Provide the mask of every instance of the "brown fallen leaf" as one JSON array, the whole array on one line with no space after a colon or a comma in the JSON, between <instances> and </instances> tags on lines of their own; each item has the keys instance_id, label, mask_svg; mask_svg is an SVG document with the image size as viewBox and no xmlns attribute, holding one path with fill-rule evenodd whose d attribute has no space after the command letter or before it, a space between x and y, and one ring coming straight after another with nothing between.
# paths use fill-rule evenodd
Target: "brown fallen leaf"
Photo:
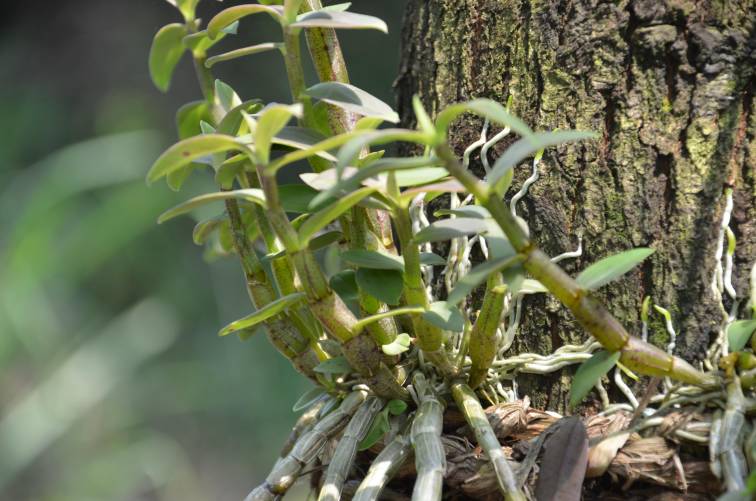
<instances>
[{"instance_id":1,"label":"brown fallen leaf","mask_svg":"<svg viewBox=\"0 0 756 501\"><path fill-rule=\"evenodd\" d=\"M581 493L587 465L588 449L588 439L585 427L579 417L564 417L551 426L556 429L550 434L544 443L543 458L541 462L539 476L535 490L535 496L538 501L580 501Z\"/></svg>"}]
</instances>

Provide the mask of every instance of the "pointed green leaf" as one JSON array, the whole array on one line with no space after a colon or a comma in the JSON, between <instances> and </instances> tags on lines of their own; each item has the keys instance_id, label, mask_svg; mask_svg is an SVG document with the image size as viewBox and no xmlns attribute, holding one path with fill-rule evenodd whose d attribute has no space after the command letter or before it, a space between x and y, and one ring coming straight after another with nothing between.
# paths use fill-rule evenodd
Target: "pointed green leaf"
<instances>
[{"instance_id":1,"label":"pointed green leaf","mask_svg":"<svg viewBox=\"0 0 756 501\"><path fill-rule=\"evenodd\" d=\"M275 160L266 168L266 172L270 174L277 172L280 168L297 161L306 159L311 156L330 151L341 146L345 143L359 136L370 134L372 132L366 131L352 131L327 138L307 148L291 152Z\"/></svg>"},{"instance_id":2,"label":"pointed green leaf","mask_svg":"<svg viewBox=\"0 0 756 501\"><path fill-rule=\"evenodd\" d=\"M434 138L426 134L421 132L398 128L392 129L385 129L373 131L354 131L353 133L361 132L361 134L349 139L340 150L338 156L337 171L341 173L348 166L353 163L362 149L372 145L376 145L387 144L393 142L407 142L428 145L432 144Z\"/></svg>"},{"instance_id":3,"label":"pointed green leaf","mask_svg":"<svg viewBox=\"0 0 756 501\"><path fill-rule=\"evenodd\" d=\"M323 141L327 138L315 130L302 127L294 126L287 126L282 129L273 137L272 142L274 144L296 149L303 150L311 148L318 143ZM329 161L335 161L336 157L328 151L319 151L314 154Z\"/></svg>"},{"instance_id":4,"label":"pointed green leaf","mask_svg":"<svg viewBox=\"0 0 756 501\"><path fill-rule=\"evenodd\" d=\"M398 122L399 118L389 105L361 89L352 85L333 81L328 81L317 84L307 89L304 93L311 97L339 107L346 110L360 115L379 118L394 123Z\"/></svg>"},{"instance_id":5,"label":"pointed green leaf","mask_svg":"<svg viewBox=\"0 0 756 501\"><path fill-rule=\"evenodd\" d=\"M447 302L451 304L458 304L466 298L477 286L481 284L493 273L498 272L509 267L514 266L520 262L520 258L517 256L493 259L472 268L465 276L461 277L448 297Z\"/></svg>"},{"instance_id":6,"label":"pointed green leaf","mask_svg":"<svg viewBox=\"0 0 756 501\"><path fill-rule=\"evenodd\" d=\"M390 269L381 269L359 268L355 276L357 284L361 290L387 304L392 305L398 304L403 291L403 280L401 271Z\"/></svg>"},{"instance_id":7,"label":"pointed green leaf","mask_svg":"<svg viewBox=\"0 0 756 501\"><path fill-rule=\"evenodd\" d=\"M620 357L620 352L608 352L603 350L595 353L592 357L581 364L573 378L570 391L570 406L573 407L580 403L600 379L604 375L617 363Z\"/></svg>"},{"instance_id":8,"label":"pointed green leaf","mask_svg":"<svg viewBox=\"0 0 756 501\"><path fill-rule=\"evenodd\" d=\"M239 133L242 122L244 118L243 114L253 114L259 112L263 107L262 103L258 98L245 101L229 110L222 119L218 126L218 132L224 134L236 136ZM251 136L246 136L243 141L242 137L238 138L239 142L247 143L247 137L251 143Z\"/></svg>"},{"instance_id":9,"label":"pointed green leaf","mask_svg":"<svg viewBox=\"0 0 756 501\"><path fill-rule=\"evenodd\" d=\"M186 34L186 29L184 25L176 23L172 23L161 28L156 34L153 40L149 56L149 70L153 82L158 89L164 92L168 90L174 70L185 50L182 40Z\"/></svg>"},{"instance_id":10,"label":"pointed green leaf","mask_svg":"<svg viewBox=\"0 0 756 501\"><path fill-rule=\"evenodd\" d=\"M437 217L448 215L454 215L458 217L474 218L479 219L489 219L491 218L490 214L486 208L478 205L469 205L453 209L446 209L438 210L433 214Z\"/></svg>"},{"instance_id":11,"label":"pointed green leaf","mask_svg":"<svg viewBox=\"0 0 756 501\"><path fill-rule=\"evenodd\" d=\"M366 187L348 194L342 198L337 200L332 204L313 214L303 223L298 232L300 243L304 245L319 231L332 222L342 214L361 201L375 192L375 188Z\"/></svg>"},{"instance_id":12,"label":"pointed green leaf","mask_svg":"<svg viewBox=\"0 0 756 501\"><path fill-rule=\"evenodd\" d=\"M509 128L522 136L529 136L533 134L532 130L523 122L518 118L513 116L501 105L495 101L488 99L477 99L463 103L455 104L446 108L438 114L436 122L436 128L441 134L445 134L449 126L457 117L466 112L471 112L499 125Z\"/></svg>"},{"instance_id":13,"label":"pointed green leaf","mask_svg":"<svg viewBox=\"0 0 756 501\"><path fill-rule=\"evenodd\" d=\"M373 29L388 33L388 28L385 22L378 18L371 16L347 12L330 11L318 10L301 15L289 26L299 28L323 28L346 29Z\"/></svg>"},{"instance_id":14,"label":"pointed green leaf","mask_svg":"<svg viewBox=\"0 0 756 501\"><path fill-rule=\"evenodd\" d=\"M342 356L338 356L324 361L317 365L313 370L316 372L324 374L347 374L353 371L353 370L346 358Z\"/></svg>"},{"instance_id":15,"label":"pointed green leaf","mask_svg":"<svg viewBox=\"0 0 756 501\"><path fill-rule=\"evenodd\" d=\"M236 34L239 23L237 21L224 28L214 40L210 38L206 30L202 30L188 35L184 37L183 42L184 46L188 49L191 50L195 57L200 58L204 57L207 51L229 34Z\"/></svg>"},{"instance_id":16,"label":"pointed green leaf","mask_svg":"<svg viewBox=\"0 0 756 501\"><path fill-rule=\"evenodd\" d=\"M654 249L646 248L636 248L602 259L591 265L580 273L576 278L576 282L585 289L594 290L620 277L631 270L654 252Z\"/></svg>"},{"instance_id":17,"label":"pointed green leaf","mask_svg":"<svg viewBox=\"0 0 756 501\"><path fill-rule=\"evenodd\" d=\"M304 184L285 184L279 186L279 194L280 202L286 212L299 213L305 213L309 212L309 205L312 200L319 192Z\"/></svg>"},{"instance_id":18,"label":"pointed green leaf","mask_svg":"<svg viewBox=\"0 0 756 501\"><path fill-rule=\"evenodd\" d=\"M284 44L268 42L270 43L262 43L233 50L207 58L205 62L205 67L210 68L216 64L236 59L277 49L281 50Z\"/></svg>"},{"instance_id":19,"label":"pointed green leaf","mask_svg":"<svg viewBox=\"0 0 756 501\"><path fill-rule=\"evenodd\" d=\"M301 395L294 405L292 409L293 412L298 412L306 409L328 396L328 395L324 388L317 386L312 388Z\"/></svg>"},{"instance_id":20,"label":"pointed green leaf","mask_svg":"<svg viewBox=\"0 0 756 501\"><path fill-rule=\"evenodd\" d=\"M354 270L345 270L336 274L330 279L329 284L334 291L345 301L357 300L358 296L358 289Z\"/></svg>"},{"instance_id":21,"label":"pointed green leaf","mask_svg":"<svg viewBox=\"0 0 756 501\"><path fill-rule=\"evenodd\" d=\"M463 332L465 321L463 316L457 307L445 301L438 301L433 303L429 306L429 310L422 315L425 320L434 325L442 329L455 332Z\"/></svg>"},{"instance_id":22,"label":"pointed green leaf","mask_svg":"<svg viewBox=\"0 0 756 501\"><path fill-rule=\"evenodd\" d=\"M756 319L751 319L749 320L739 320L732 323L727 327L727 333L730 351L741 351L746 345L756 329Z\"/></svg>"},{"instance_id":23,"label":"pointed green leaf","mask_svg":"<svg viewBox=\"0 0 756 501\"><path fill-rule=\"evenodd\" d=\"M254 134L254 138L255 153L260 163L264 165L269 163L270 149L273 137L280 132L292 117L301 117L303 112L302 105L298 103L293 105L287 105L275 104L267 106L260 114Z\"/></svg>"},{"instance_id":24,"label":"pointed green leaf","mask_svg":"<svg viewBox=\"0 0 756 501\"><path fill-rule=\"evenodd\" d=\"M223 222L228 220L225 216L218 216L201 221L196 224L193 230L193 236L192 234L193 242L197 245L203 245L212 232L220 226Z\"/></svg>"},{"instance_id":25,"label":"pointed green leaf","mask_svg":"<svg viewBox=\"0 0 756 501\"><path fill-rule=\"evenodd\" d=\"M427 252L420 252L420 263L423 265L442 266L446 265L446 260L440 256L436 254Z\"/></svg>"},{"instance_id":26,"label":"pointed green leaf","mask_svg":"<svg viewBox=\"0 0 756 501\"><path fill-rule=\"evenodd\" d=\"M395 172L397 186L402 187L425 185L443 178L449 175L448 171L443 167L423 167L404 170L396 169Z\"/></svg>"},{"instance_id":27,"label":"pointed green leaf","mask_svg":"<svg viewBox=\"0 0 756 501\"><path fill-rule=\"evenodd\" d=\"M405 333L397 335L394 341L388 344L385 344L381 346L382 351L387 355L392 356L398 355L404 352L409 350L411 344L411 340L409 335Z\"/></svg>"},{"instance_id":28,"label":"pointed green leaf","mask_svg":"<svg viewBox=\"0 0 756 501\"><path fill-rule=\"evenodd\" d=\"M225 9L212 18L207 26L208 35L211 39L215 39L219 35L222 30L241 18L254 14L263 12L269 14L279 22L283 13L283 8L279 6L273 6L254 4L247 4L232 7Z\"/></svg>"},{"instance_id":29,"label":"pointed green leaf","mask_svg":"<svg viewBox=\"0 0 756 501\"><path fill-rule=\"evenodd\" d=\"M215 92L215 102L223 109L224 113L228 113L242 104L242 100L230 85L216 78L214 86Z\"/></svg>"},{"instance_id":30,"label":"pointed green leaf","mask_svg":"<svg viewBox=\"0 0 756 501\"><path fill-rule=\"evenodd\" d=\"M219 332L219 336L224 336L236 331L249 328L257 325L271 318L280 313L284 310L304 300L306 294L297 292L280 298L259 309L250 315L231 323L226 326Z\"/></svg>"},{"instance_id":31,"label":"pointed green leaf","mask_svg":"<svg viewBox=\"0 0 756 501\"><path fill-rule=\"evenodd\" d=\"M211 202L233 199L243 200L255 203L264 207L265 201L263 191L259 189L250 188L231 191L224 191L211 193L198 196L191 199L170 209L159 216L158 221L159 224L183 214Z\"/></svg>"},{"instance_id":32,"label":"pointed green leaf","mask_svg":"<svg viewBox=\"0 0 756 501\"><path fill-rule=\"evenodd\" d=\"M360 442L358 446L358 451L363 451L369 449L379 441L384 435L390 431L390 424L388 418L387 412L383 411L376 415L376 416L368 431L365 436Z\"/></svg>"},{"instance_id":33,"label":"pointed green leaf","mask_svg":"<svg viewBox=\"0 0 756 501\"><path fill-rule=\"evenodd\" d=\"M176 113L176 123L179 139L184 139L201 134L200 122L212 119L209 112L206 101L194 101L181 106Z\"/></svg>"},{"instance_id":34,"label":"pointed green leaf","mask_svg":"<svg viewBox=\"0 0 756 501\"><path fill-rule=\"evenodd\" d=\"M148 185L173 171L181 168L207 155L229 151L244 151L243 147L234 137L220 134L207 134L189 138L179 142L164 152L156 161L151 168L147 176Z\"/></svg>"},{"instance_id":35,"label":"pointed green leaf","mask_svg":"<svg viewBox=\"0 0 756 501\"><path fill-rule=\"evenodd\" d=\"M382 270L394 270L403 272L404 268L404 264L403 259L399 256L382 252L359 249L343 251L340 255L342 260L357 267Z\"/></svg>"},{"instance_id":36,"label":"pointed green leaf","mask_svg":"<svg viewBox=\"0 0 756 501\"><path fill-rule=\"evenodd\" d=\"M489 227L485 220L476 218L461 218L439 220L420 230L413 238L416 244L441 241L481 233L488 231Z\"/></svg>"},{"instance_id":37,"label":"pointed green leaf","mask_svg":"<svg viewBox=\"0 0 756 501\"><path fill-rule=\"evenodd\" d=\"M315 12L340 12L348 10L351 5L351 2L344 2L346 3L335 4L323 7ZM312 11L297 15L297 20L301 20L303 17L312 12Z\"/></svg>"},{"instance_id":38,"label":"pointed green leaf","mask_svg":"<svg viewBox=\"0 0 756 501\"><path fill-rule=\"evenodd\" d=\"M489 184L494 187L496 193L502 194L504 185L503 181L506 180L506 174L514 167L528 157L548 147L552 146L585 139L596 138L595 134L591 132L579 131L569 130L571 131L540 132L527 136L517 141L505 151L503 155L496 160L488 177Z\"/></svg>"},{"instance_id":39,"label":"pointed green leaf","mask_svg":"<svg viewBox=\"0 0 756 501\"><path fill-rule=\"evenodd\" d=\"M435 128L431 119L424 107L418 95L414 95L412 101L413 111L414 111L419 129L428 134L435 134Z\"/></svg>"}]
</instances>

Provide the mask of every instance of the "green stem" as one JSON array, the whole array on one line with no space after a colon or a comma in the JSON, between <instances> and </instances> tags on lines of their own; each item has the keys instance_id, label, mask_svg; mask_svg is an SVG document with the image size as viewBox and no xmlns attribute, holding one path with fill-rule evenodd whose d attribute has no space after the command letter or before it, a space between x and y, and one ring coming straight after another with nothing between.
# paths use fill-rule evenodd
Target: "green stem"
<instances>
[{"instance_id":1,"label":"green stem","mask_svg":"<svg viewBox=\"0 0 756 501\"><path fill-rule=\"evenodd\" d=\"M503 311L506 292L501 273L494 273L489 277L480 312L471 332L469 350L472 364L469 376L469 386L475 388L483 382L492 364L497 352L496 333L501 323L501 316Z\"/></svg>"},{"instance_id":2,"label":"green stem","mask_svg":"<svg viewBox=\"0 0 756 501\"><path fill-rule=\"evenodd\" d=\"M415 451L415 462L417 474L412 497L412 501L434 501L442 499L443 480L446 469L446 461L444 449L441 440L441 435L443 428L443 420L444 406L435 394L423 375L418 372L413 378L413 385L420 401L419 407L411 428L411 438Z\"/></svg>"},{"instance_id":3,"label":"green stem","mask_svg":"<svg viewBox=\"0 0 756 501\"><path fill-rule=\"evenodd\" d=\"M468 424L472 430L478 443L488 457L494 469L500 489L507 501L525 501L525 497L518 487L514 474L496 436L478 399L468 385L459 382L452 385L451 390L457 406L463 413Z\"/></svg>"}]
</instances>

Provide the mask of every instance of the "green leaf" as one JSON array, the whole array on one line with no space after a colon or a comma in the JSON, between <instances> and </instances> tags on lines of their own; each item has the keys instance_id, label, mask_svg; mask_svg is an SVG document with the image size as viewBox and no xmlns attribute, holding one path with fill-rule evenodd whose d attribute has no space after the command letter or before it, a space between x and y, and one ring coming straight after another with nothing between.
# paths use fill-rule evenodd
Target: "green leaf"
<instances>
[{"instance_id":1,"label":"green leaf","mask_svg":"<svg viewBox=\"0 0 756 501\"><path fill-rule=\"evenodd\" d=\"M149 69L152 80L155 86L164 93L168 90L174 70L185 50L182 40L186 34L186 29L184 25L177 23L172 23L161 28L156 34L153 40L149 56Z\"/></svg>"},{"instance_id":2,"label":"green leaf","mask_svg":"<svg viewBox=\"0 0 756 501\"><path fill-rule=\"evenodd\" d=\"M373 29L388 33L388 28L385 22L378 18L370 16L348 12L342 12L318 10L301 15L289 26L299 28L323 28L346 29Z\"/></svg>"},{"instance_id":3,"label":"green leaf","mask_svg":"<svg viewBox=\"0 0 756 501\"><path fill-rule=\"evenodd\" d=\"M424 107L418 95L414 95L412 101L413 111L414 111L419 129L428 134L435 134L435 128L431 119Z\"/></svg>"},{"instance_id":4,"label":"green leaf","mask_svg":"<svg viewBox=\"0 0 756 501\"><path fill-rule=\"evenodd\" d=\"M727 328L727 332L729 347L730 351L740 351L745 347L752 335L756 329L756 319L752 319L748 320L739 320L731 323Z\"/></svg>"},{"instance_id":5,"label":"green leaf","mask_svg":"<svg viewBox=\"0 0 756 501\"><path fill-rule=\"evenodd\" d=\"M268 43L262 43L233 50L207 58L204 65L209 68L220 62L224 62L256 54L278 49L279 50L283 50L283 44L270 42Z\"/></svg>"},{"instance_id":6,"label":"green leaf","mask_svg":"<svg viewBox=\"0 0 756 501\"><path fill-rule=\"evenodd\" d=\"M302 127L294 126L286 126L277 133L272 139L272 143L279 145L301 150L311 148L318 143L323 141L327 138L315 130ZM335 161L336 157L328 151L319 151L314 154L330 161Z\"/></svg>"},{"instance_id":7,"label":"green leaf","mask_svg":"<svg viewBox=\"0 0 756 501\"><path fill-rule=\"evenodd\" d=\"M329 224L346 211L361 201L375 192L375 188L366 187L351 193L337 200L332 204L313 214L302 224L298 231L299 241L303 246L319 231Z\"/></svg>"},{"instance_id":8,"label":"green leaf","mask_svg":"<svg viewBox=\"0 0 756 501\"><path fill-rule=\"evenodd\" d=\"M405 170L396 169L395 172L397 186L402 187L424 185L436 181L449 175L448 171L443 167L424 167L420 168L417 168Z\"/></svg>"},{"instance_id":9,"label":"green leaf","mask_svg":"<svg viewBox=\"0 0 756 501\"><path fill-rule=\"evenodd\" d=\"M307 89L304 93L311 97L328 103L346 110L350 112L369 117L374 117L394 123L398 122L399 118L389 105L361 89L352 85L333 81L328 81L317 84Z\"/></svg>"},{"instance_id":10,"label":"green leaf","mask_svg":"<svg viewBox=\"0 0 756 501\"><path fill-rule=\"evenodd\" d=\"M347 2L345 3L335 4L323 7L315 12L340 12L348 10L351 5L351 2ZM297 16L297 20L299 20L311 12L307 12Z\"/></svg>"},{"instance_id":11,"label":"green leaf","mask_svg":"<svg viewBox=\"0 0 756 501\"><path fill-rule=\"evenodd\" d=\"M428 145L432 143L433 138L421 132L397 128L392 129L385 129L373 131L354 131L353 134L361 133L345 142L338 155L337 172L341 173L348 166L353 163L362 149L372 145L386 144L393 142L407 142Z\"/></svg>"},{"instance_id":12,"label":"green leaf","mask_svg":"<svg viewBox=\"0 0 756 501\"><path fill-rule=\"evenodd\" d=\"M398 172L406 169L410 171L424 170L419 168L423 168L438 161L428 157L410 157L408 158L381 158L359 169L345 168L342 172L343 178L338 182L338 171L334 169L329 169L318 174L310 179L318 179L316 187L324 191L313 200L313 205L320 205L322 199L339 196L344 191L352 191L362 183L383 173L390 172ZM403 179L403 181L416 181L418 176L433 177L439 172L435 170L431 172L421 172ZM377 180L373 186L384 186L385 182ZM443 170L446 176L445 168L436 168Z\"/></svg>"},{"instance_id":13,"label":"green leaf","mask_svg":"<svg viewBox=\"0 0 756 501\"><path fill-rule=\"evenodd\" d=\"M381 345L381 349L386 355L393 356L398 355L404 352L409 350L411 343L411 339L409 335L405 333L397 335L394 341L388 344Z\"/></svg>"},{"instance_id":14,"label":"green leaf","mask_svg":"<svg viewBox=\"0 0 756 501\"><path fill-rule=\"evenodd\" d=\"M309 210L309 205L312 200L319 192L304 184L285 184L278 186L280 202L286 212L297 213L307 213Z\"/></svg>"},{"instance_id":15,"label":"green leaf","mask_svg":"<svg viewBox=\"0 0 756 501\"><path fill-rule=\"evenodd\" d=\"M486 208L478 205L470 205L452 209L446 209L438 210L433 214L437 217L448 215L454 215L458 217L474 218L479 219L491 219L490 214Z\"/></svg>"},{"instance_id":16,"label":"green leaf","mask_svg":"<svg viewBox=\"0 0 756 501\"><path fill-rule=\"evenodd\" d=\"M291 152L273 161L266 169L267 173L272 174L276 172L281 168L291 163L309 158L311 156L330 151L359 136L370 134L372 132L364 131L351 131L331 137L325 139L307 148Z\"/></svg>"},{"instance_id":17,"label":"green leaf","mask_svg":"<svg viewBox=\"0 0 756 501\"><path fill-rule=\"evenodd\" d=\"M215 92L215 101L223 110L225 115L242 104L242 100L241 99L231 86L216 78L214 86Z\"/></svg>"},{"instance_id":18,"label":"green leaf","mask_svg":"<svg viewBox=\"0 0 756 501\"><path fill-rule=\"evenodd\" d=\"M425 320L434 325L442 329L457 332L463 332L465 321L463 316L457 307L445 301L438 301L433 303L429 306L429 310L422 315Z\"/></svg>"},{"instance_id":19,"label":"green leaf","mask_svg":"<svg viewBox=\"0 0 756 501\"><path fill-rule=\"evenodd\" d=\"M148 172L147 179L148 185L172 172L181 168L207 155L229 151L244 151L244 147L232 136L220 134L207 134L189 138L181 141L168 149L157 159Z\"/></svg>"},{"instance_id":20,"label":"green leaf","mask_svg":"<svg viewBox=\"0 0 756 501\"><path fill-rule=\"evenodd\" d=\"M571 131L538 132L525 137L516 142L505 151L503 155L496 160L488 177L488 182L494 189L499 194L503 193L503 182L507 173L514 167L526 158L548 147L552 146L585 139L595 138L596 134L591 132L579 131L569 130Z\"/></svg>"},{"instance_id":21,"label":"green leaf","mask_svg":"<svg viewBox=\"0 0 756 501\"><path fill-rule=\"evenodd\" d=\"M578 369L573 378L570 391L570 406L573 407L579 404L600 379L604 375L617 363L620 357L620 352L608 352L603 350L595 353L592 357L581 364Z\"/></svg>"},{"instance_id":22,"label":"green leaf","mask_svg":"<svg viewBox=\"0 0 756 501\"><path fill-rule=\"evenodd\" d=\"M367 450L377 443L390 429L390 424L388 419L387 412L384 411L378 414L377 414L374 420L365 436L360 442L358 446L358 450L361 451Z\"/></svg>"},{"instance_id":23,"label":"green leaf","mask_svg":"<svg viewBox=\"0 0 756 501\"><path fill-rule=\"evenodd\" d=\"M516 256L493 259L488 261L471 269L468 273L459 280L447 298L447 302L451 304L458 304L466 298L476 287L484 282L491 274L515 265L519 263L520 259Z\"/></svg>"},{"instance_id":24,"label":"green leaf","mask_svg":"<svg viewBox=\"0 0 756 501\"><path fill-rule=\"evenodd\" d=\"M192 21L195 17L195 11L199 0L175 0L175 4L182 14L187 21Z\"/></svg>"},{"instance_id":25,"label":"green leaf","mask_svg":"<svg viewBox=\"0 0 756 501\"><path fill-rule=\"evenodd\" d=\"M466 112L471 112L499 125L509 128L522 136L529 136L533 134L532 130L523 122L518 118L513 116L501 105L495 101L488 99L477 99L463 103L455 104L446 108L438 114L436 122L436 130L441 134L445 134L449 126L457 117Z\"/></svg>"},{"instance_id":26,"label":"green leaf","mask_svg":"<svg viewBox=\"0 0 756 501\"><path fill-rule=\"evenodd\" d=\"M183 43L186 48L192 51L193 55L198 58L205 57L207 51L229 34L236 35L239 23L237 21L224 28L215 39L211 39L208 35L207 30L203 30L184 36Z\"/></svg>"},{"instance_id":27,"label":"green leaf","mask_svg":"<svg viewBox=\"0 0 756 501\"><path fill-rule=\"evenodd\" d=\"M293 412L298 412L308 408L324 398L328 395L324 388L317 386L312 388L301 395L294 405L292 409Z\"/></svg>"},{"instance_id":28,"label":"green leaf","mask_svg":"<svg viewBox=\"0 0 756 501\"><path fill-rule=\"evenodd\" d=\"M338 356L324 361L317 365L313 370L316 372L324 374L347 374L353 371L353 370L346 358L342 356Z\"/></svg>"},{"instance_id":29,"label":"green leaf","mask_svg":"<svg viewBox=\"0 0 756 501\"><path fill-rule=\"evenodd\" d=\"M386 408L390 414L395 416L399 416L407 410L407 403L401 400L396 399L392 399L387 403Z\"/></svg>"},{"instance_id":30,"label":"green leaf","mask_svg":"<svg viewBox=\"0 0 756 501\"><path fill-rule=\"evenodd\" d=\"M176 123L179 139L184 139L201 134L200 122L212 120L206 101L194 101L181 106L176 113Z\"/></svg>"},{"instance_id":31,"label":"green leaf","mask_svg":"<svg viewBox=\"0 0 756 501\"><path fill-rule=\"evenodd\" d=\"M331 287L345 302L358 299L358 287L356 281L354 270L344 270L332 276L329 282Z\"/></svg>"},{"instance_id":32,"label":"green leaf","mask_svg":"<svg viewBox=\"0 0 756 501\"><path fill-rule=\"evenodd\" d=\"M273 137L280 132L292 117L301 117L303 112L303 105L299 104L287 105L275 104L267 106L260 114L254 134L254 142L255 154L259 162L264 165L269 163L270 151Z\"/></svg>"},{"instance_id":33,"label":"green leaf","mask_svg":"<svg viewBox=\"0 0 756 501\"><path fill-rule=\"evenodd\" d=\"M233 199L243 200L255 203L264 207L265 201L263 191L259 189L250 188L231 191L224 191L205 194L197 196L170 209L159 216L158 220L158 224L162 223L211 202Z\"/></svg>"},{"instance_id":34,"label":"green leaf","mask_svg":"<svg viewBox=\"0 0 756 501\"><path fill-rule=\"evenodd\" d=\"M390 269L381 269L359 268L355 276L357 284L361 290L387 304L392 305L398 304L403 291L403 277L401 271Z\"/></svg>"},{"instance_id":35,"label":"green leaf","mask_svg":"<svg viewBox=\"0 0 756 501\"><path fill-rule=\"evenodd\" d=\"M215 39L223 29L242 18L250 15L264 12L270 15L279 22L283 14L283 8L279 6L273 6L254 4L246 4L232 7L225 9L212 18L207 26L208 35L211 39Z\"/></svg>"},{"instance_id":36,"label":"green leaf","mask_svg":"<svg viewBox=\"0 0 756 501\"><path fill-rule=\"evenodd\" d=\"M197 245L203 245L207 240L211 233L228 219L224 216L217 216L215 217L198 222L194 227L192 236L193 242Z\"/></svg>"},{"instance_id":37,"label":"green leaf","mask_svg":"<svg viewBox=\"0 0 756 501\"><path fill-rule=\"evenodd\" d=\"M271 318L280 313L284 310L302 301L305 297L304 293L298 292L280 298L270 303L259 309L250 315L231 323L226 326L219 332L219 336L224 336L239 330L249 328L257 325Z\"/></svg>"},{"instance_id":38,"label":"green leaf","mask_svg":"<svg viewBox=\"0 0 756 501\"><path fill-rule=\"evenodd\" d=\"M372 251L361 249L346 250L340 254L341 259L348 263L361 268L365 268L383 270L393 270L403 272L404 268L404 263L402 257L391 254L376 251Z\"/></svg>"},{"instance_id":39,"label":"green leaf","mask_svg":"<svg viewBox=\"0 0 756 501\"><path fill-rule=\"evenodd\" d=\"M432 223L415 234L413 238L414 242L418 244L429 242L438 242L460 237L488 232L489 226L485 220L476 218L461 218L439 220Z\"/></svg>"},{"instance_id":40,"label":"green leaf","mask_svg":"<svg viewBox=\"0 0 756 501\"><path fill-rule=\"evenodd\" d=\"M423 265L442 266L446 265L446 260L440 256L436 254L428 252L420 252L420 263Z\"/></svg>"},{"instance_id":41,"label":"green leaf","mask_svg":"<svg viewBox=\"0 0 756 501\"><path fill-rule=\"evenodd\" d=\"M591 265L580 273L576 278L576 282L585 289L594 290L620 277L631 270L654 252L654 249L646 248L636 248L602 259Z\"/></svg>"}]
</instances>

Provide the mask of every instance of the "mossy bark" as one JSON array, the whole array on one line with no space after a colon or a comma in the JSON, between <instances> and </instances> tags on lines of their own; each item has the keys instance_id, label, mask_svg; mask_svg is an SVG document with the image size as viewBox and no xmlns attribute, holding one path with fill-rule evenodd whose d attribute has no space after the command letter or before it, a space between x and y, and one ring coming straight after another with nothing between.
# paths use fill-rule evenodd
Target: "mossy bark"
<instances>
[{"instance_id":1,"label":"mossy bark","mask_svg":"<svg viewBox=\"0 0 756 501\"><path fill-rule=\"evenodd\" d=\"M756 4L751 0L716 1L648 0L601 2L586 0L410 0L403 35L403 63L397 85L400 112L406 124L412 124L411 96L416 93L433 114L449 104L477 97L488 97L503 102L512 94L514 112L535 129L571 128L598 131L601 140L548 150L540 167L542 176L519 206L540 246L552 255L576 248L578 235L583 235L585 252L581 258L562 264L573 273L604 256L633 247L650 246L657 251L642 267L598 293L631 332L640 333L639 308L645 294L672 312L678 336L676 353L691 361L700 360L722 318L710 289L718 229L724 206L723 187L733 185L735 206L731 226L738 238L734 282L740 298L747 294L747 276L756 254L756 119L754 115L754 69L756 61ZM548 296L528 299L524 321L511 352L550 352L567 342L579 342L585 335L567 312ZM569 372L548 377L519 378L522 394L529 394L538 408L565 409ZM480 135L481 120L466 116L451 129L451 143L459 153ZM660 317L651 325L651 341L663 347L667 337ZM525 164L517 170L515 188L530 174ZM495 148L497 155L509 144L505 141Z\"/></svg>"}]
</instances>

